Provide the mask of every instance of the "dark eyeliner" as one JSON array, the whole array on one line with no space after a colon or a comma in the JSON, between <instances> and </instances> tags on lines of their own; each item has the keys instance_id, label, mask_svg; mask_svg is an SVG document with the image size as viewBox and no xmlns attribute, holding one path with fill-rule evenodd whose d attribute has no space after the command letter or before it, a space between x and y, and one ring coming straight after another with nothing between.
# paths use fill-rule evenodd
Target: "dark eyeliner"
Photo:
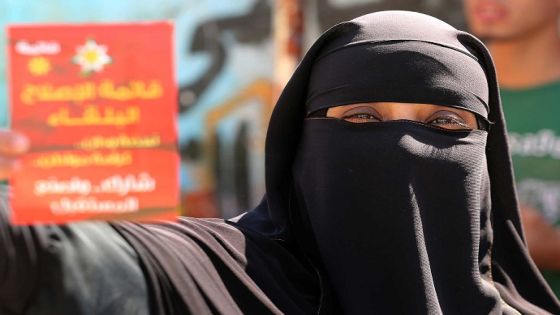
<instances>
[{"instance_id":1,"label":"dark eyeliner","mask_svg":"<svg viewBox=\"0 0 560 315\"><path fill-rule=\"evenodd\" d=\"M440 126L443 125L452 125L459 126L465 129L474 129L468 125L466 121L458 114L454 112L450 111L438 111L431 116L426 123ZM445 120L445 122L433 123L438 120Z\"/></svg>"},{"instance_id":2,"label":"dark eyeliner","mask_svg":"<svg viewBox=\"0 0 560 315\"><path fill-rule=\"evenodd\" d=\"M359 106L351 109L343 113L342 117L340 118L343 120L355 119L368 120L368 119L382 121L382 118L380 114L375 109L368 106ZM362 117L356 117L360 115L366 115L370 116L366 118Z\"/></svg>"}]
</instances>

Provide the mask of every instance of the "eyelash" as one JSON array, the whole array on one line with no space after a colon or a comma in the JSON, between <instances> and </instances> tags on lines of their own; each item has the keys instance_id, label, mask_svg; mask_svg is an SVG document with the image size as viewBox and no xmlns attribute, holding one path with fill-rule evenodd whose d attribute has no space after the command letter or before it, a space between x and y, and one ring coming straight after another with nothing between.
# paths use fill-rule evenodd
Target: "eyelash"
<instances>
[{"instance_id":1,"label":"eyelash","mask_svg":"<svg viewBox=\"0 0 560 315\"><path fill-rule=\"evenodd\" d=\"M353 114L346 116L342 117L342 119L347 121L354 122L351 120L357 120L360 122L379 121L381 121L382 120L374 115L366 113L355 113L357 114Z\"/></svg>"},{"instance_id":2,"label":"eyelash","mask_svg":"<svg viewBox=\"0 0 560 315\"><path fill-rule=\"evenodd\" d=\"M464 127L470 129L470 127L463 121L460 118L446 115L447 116L441 116L434 119L428 122L430 124L439 125L437 126L444 125L454 125Z\"/></svg>"},{"instance_id":3,"label":"eyelash","mask_svg":"<svg viewBox=\"0 0 560 315\"><path fill-rule=\"evenodd\" d=\"M466 129L470 129L472 128L468 125L458 117L456 117L449 115L443 115L426 122L427 124L431 124L442 127L447 125L448 126L457 126ZM341 119L348 121L356 123L370 122L381 121L381 119L372 114L364 113L358 113L345 116Z\"/></svg>"}]
</instances>

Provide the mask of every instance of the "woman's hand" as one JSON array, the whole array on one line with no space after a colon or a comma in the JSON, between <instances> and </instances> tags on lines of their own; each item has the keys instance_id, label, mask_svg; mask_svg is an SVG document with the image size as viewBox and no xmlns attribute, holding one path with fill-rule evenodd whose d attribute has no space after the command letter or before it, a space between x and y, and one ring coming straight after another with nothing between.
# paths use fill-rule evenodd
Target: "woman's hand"
<instances>
[{"instance_id":1,"label":"woman's hand","mask_svg":"<svg viewBox=\"0 0 560 315\"><path fill-rule=\"evenodd\" d=\"M20 166L18 161L22 154L28 151L30 143L27 137L17 132L5 129L0 129L0 180L8 179L11 174Z\"/></svg>"}]
</instances>

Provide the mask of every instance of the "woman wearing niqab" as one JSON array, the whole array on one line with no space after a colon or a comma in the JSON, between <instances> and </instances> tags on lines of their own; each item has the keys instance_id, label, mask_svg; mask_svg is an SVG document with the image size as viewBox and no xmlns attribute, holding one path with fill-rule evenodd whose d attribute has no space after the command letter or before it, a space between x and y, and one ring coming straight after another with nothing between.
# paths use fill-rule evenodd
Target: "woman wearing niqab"
<instances>
[{"instance_id":1,"label":"woman wearing niqab","mask_svg":"<svg viewBox=\"0 0 560 315\"><path fill-rule=\"evenodd\" d=\"M68 310L55 301L63 303L78 315L85 300L82 287L95 287L104 276L114 284L137 281L128 298L148 302L144 313L162 314L560 314L560 305L530 259L520 222L504 122L493 63L484 45L476 38L434 18L414 12L386 11L366 15L337 25L325 32L308 51L283 91L272 114L266 140L266 195L258 207L232 220L180 218L176 222L148 223L84 223L55 227L15 227L7 225L4 215L0 244L10 254L0 259L0 276L7 275L0 284L0 300L7 311L39 310L47 289L62 292L50 301L51 309ZM331 109L342 105L397 102L410 108L426 103L476 116L477 128L442 128L438 119L423 121L405 119L356 122L328 114ZM37 270L72 270L73 260L64 258L69 251L79 252L86 267L94 264L88 256L116 245L121 257L110 263L131 268L82 268L74 272L57 273L58 281ZM118 299L100 291L95 302L100 314L132 313ZM97 281L69 288L68 284L87 273ZM104 228L103 241L90 241L100 237L90 230ZM88 289L89 298L99 291Z\"/></svg>"}]
</instances>

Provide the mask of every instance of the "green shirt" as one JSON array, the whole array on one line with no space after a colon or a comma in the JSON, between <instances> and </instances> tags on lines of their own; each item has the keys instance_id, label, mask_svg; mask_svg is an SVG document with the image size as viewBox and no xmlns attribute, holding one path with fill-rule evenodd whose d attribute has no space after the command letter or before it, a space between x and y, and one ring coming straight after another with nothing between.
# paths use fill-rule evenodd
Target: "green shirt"
<instances>
[{"instance_id":1,"label":"green shirt","mask_svg":"<svg viewBox=\"0 0 560 315\"><path fill-rule=\"evenodd\" d=\"M560 81L532 88L516 90L502 89L501 94L509 135L510 146L517 185L518 195L521 202L535 209L539 210L550 223L560 227ZM557 295L560 296L560 271L544 271L543 274Z\"/></svg>"}]
</instances>

